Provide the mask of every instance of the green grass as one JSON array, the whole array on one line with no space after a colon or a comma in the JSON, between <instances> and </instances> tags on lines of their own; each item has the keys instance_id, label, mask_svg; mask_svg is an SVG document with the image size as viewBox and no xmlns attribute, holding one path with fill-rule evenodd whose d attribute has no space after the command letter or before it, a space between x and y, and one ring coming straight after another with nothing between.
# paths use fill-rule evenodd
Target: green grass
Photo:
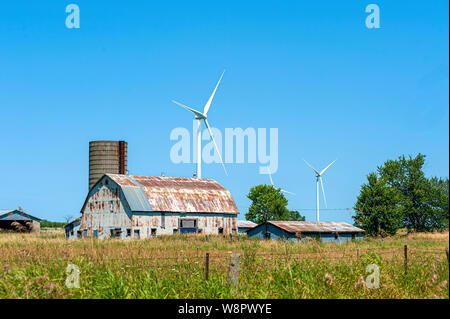
<instances>
[{"instance_id":1,"label":"green grass","mask_svg":"<svg viewBox=\"0 0 450 319\"><path fill-rule=\"evenodd\" d=\"M369 239L363 242L352 242L344 244L316 243L301 244L285 242L249 240L245 238L230 240L223 237L185 236L168 236L150 240L132 241L108 240L83 240L67 241L58 234L0 234L0 298L290 298L449 298L449 267L445 249L448 245L448 233L438 234L415 234L383 239ZM234 251L241 253L238 287L233 287L228 280L229 254ZM374 263L380 268L380 286L377 290L366 287L366 266ZM76 264L80 269L80 287L70 289L65 286L67 264ZM205 280L205 252L210 252L209 281ZM403 249L404 244L408 244L408 270L405 274Z\"/></svg>"}]
</instances>

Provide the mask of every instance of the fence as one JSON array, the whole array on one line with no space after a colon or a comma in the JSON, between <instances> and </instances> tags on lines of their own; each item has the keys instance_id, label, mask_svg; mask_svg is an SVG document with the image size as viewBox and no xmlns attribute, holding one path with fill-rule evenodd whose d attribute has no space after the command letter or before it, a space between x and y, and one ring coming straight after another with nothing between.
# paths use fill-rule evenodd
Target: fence
<instances>
[{"instance_id":1,"label":"fence","mask_svg":"<svg viewBox=\"0 0 450 319\"><path fill-rule=\"evenodd\" d=\"M26 250L20 250L15 258L5 258L0 255L0 262L2 266L45 265L51 263L63 265L70 263L79 264L89 264L95 267L109 269L119 269L124 272L131 270L165 270L169 269L189 275L195 274L204 277L205 282L209 280L212 273L227 274L231 285L237 285L240 271L248 271L252 269L252 264L257 264L261 267L271 268L301 261L333 263L344 262L348 264L362 262L369 256L377 256L392 263L403 263L404 274L408 274L409 265L427 260L449 260L448 248L444 249L434 249L412 248L405 245L403 247L393 248L382 248L378 249L366 248L327 250L306 251L300 252L280 251L262 252L251 251L222 253L217 251L211 254L198 251L194 254L186 254L180 253L176 256L158 257L153 258L136 256L116 257L112 258L92 252L86 251L77 256L58 257L51 259L28 255Z\"/></svg>"}]
</instances>

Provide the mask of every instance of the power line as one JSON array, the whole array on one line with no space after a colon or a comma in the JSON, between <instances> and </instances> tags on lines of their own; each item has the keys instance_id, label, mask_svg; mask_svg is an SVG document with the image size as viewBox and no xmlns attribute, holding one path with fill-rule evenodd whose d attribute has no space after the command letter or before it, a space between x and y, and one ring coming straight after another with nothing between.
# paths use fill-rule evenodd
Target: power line
<instances>
[{"instance_id":1,"label":"power line","mask_svg":"<svg viewBox=\"0 0 450 319\"><path fill-rule=\"evenodd\" d=\"M355 210L351 208L329 208L331 209L325 208L321 208L320 211L342 211L355 212ZM292 210L303 211L316 211L316 208L295 208ZM248 210L249 207L245 206L238 206L239 208L243 208L246 210Z\"/></svg>"}]
</instances>

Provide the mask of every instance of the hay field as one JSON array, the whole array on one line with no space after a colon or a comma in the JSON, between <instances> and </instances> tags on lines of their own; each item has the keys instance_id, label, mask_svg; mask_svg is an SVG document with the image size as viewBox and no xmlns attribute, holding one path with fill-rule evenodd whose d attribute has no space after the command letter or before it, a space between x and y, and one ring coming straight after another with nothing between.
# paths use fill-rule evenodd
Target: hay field
<instances>
[{"instance_id":1,"label":"hay field","mask_svg":"<svg viewBox=\"0 0 450 319\"><path fill-rule=\"evenodd\" d=\"M449 298L449 266L445 250L449 244L449 232L428 234L406 234L384 239L371 239L361 242L352 242L339 244L311 242L303 244L280 241L263 241L235 237L182 235L164 236L148 240L103 240L84 239L68 241L60 234L49 233L33 234L0 233L0 298L290 298ZM240 252L239 279L236 285L229 284L229 272L230 256L232 252ZM373 288L375 281L367 278L374 275L372 267L368 273L366 267L375 264L379 271L379 288ZM209 253L208 280L206 280L206 253ZM407 269L405 269L404 245L407 245ZM76 277L74 267L79 269L79 281Z\"/></svg>"}]
</instances>

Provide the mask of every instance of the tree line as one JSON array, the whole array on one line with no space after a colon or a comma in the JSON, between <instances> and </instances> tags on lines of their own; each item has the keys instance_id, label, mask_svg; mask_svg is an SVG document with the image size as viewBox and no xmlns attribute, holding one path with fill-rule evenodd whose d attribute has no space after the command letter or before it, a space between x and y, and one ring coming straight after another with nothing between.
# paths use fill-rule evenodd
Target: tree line
<instances>
[{"instance_id":1,"label":"tree line","mask_svg":"<svg viewBox=\"0 0 450 319\"><path fill-rule=\"evenodd\" d=\"M360 193L354 206L356 213L353 217L356 226L363 228L369 235L394 235L399 229L406 228L408 232L415 231L420 232L441 231L449 228L449 179L436 177L427 178L423 170L426 156L419 153L416 157L402 155L395 160L389 160L367 175L367 182L362 185Z\"/></svg>"}]
</instances>

